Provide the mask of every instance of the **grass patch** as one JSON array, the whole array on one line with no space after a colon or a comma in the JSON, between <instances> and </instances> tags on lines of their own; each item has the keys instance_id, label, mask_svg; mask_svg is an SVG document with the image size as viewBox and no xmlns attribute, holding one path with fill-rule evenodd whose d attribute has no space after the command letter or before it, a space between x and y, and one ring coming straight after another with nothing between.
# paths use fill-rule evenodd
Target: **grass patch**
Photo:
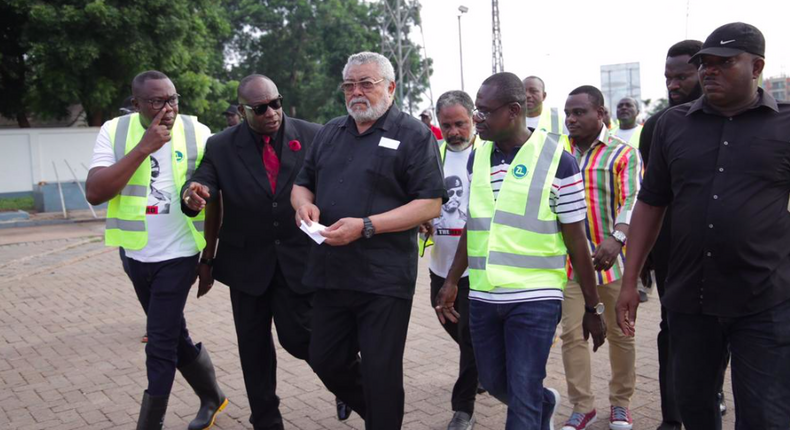
<instances>
[{"instance_id":1,"label":"grass patch","mask_svg":"<svg viewBox=\"0 0 790 430\"><path fill-rule=\"evenodd\" d=\"M18 210L29 211L34 209L34 200L32 196L27 197L9 198L0 198L0 211L16 211Z\"/></svg>"}]
</instances>

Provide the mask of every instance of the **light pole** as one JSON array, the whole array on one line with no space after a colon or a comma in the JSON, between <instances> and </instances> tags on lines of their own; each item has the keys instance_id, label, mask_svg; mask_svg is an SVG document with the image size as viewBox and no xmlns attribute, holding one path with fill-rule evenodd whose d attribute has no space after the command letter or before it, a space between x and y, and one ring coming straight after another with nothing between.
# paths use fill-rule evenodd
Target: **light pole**
<instances>
[{"instance_id":1,"label":"light pole","mask_svg":"<svg viewBox=\"0 0 790 430\"><path fill-rule=\"evenodd\" d=\"M464 84L463 63L462 37L461 24L461 18L463 14L468 12L469 8L462 5L458 7L459 12L458 19L459 39L460 61L461 86L462 92L464 89Z\"/></svg>"}]
</instances>

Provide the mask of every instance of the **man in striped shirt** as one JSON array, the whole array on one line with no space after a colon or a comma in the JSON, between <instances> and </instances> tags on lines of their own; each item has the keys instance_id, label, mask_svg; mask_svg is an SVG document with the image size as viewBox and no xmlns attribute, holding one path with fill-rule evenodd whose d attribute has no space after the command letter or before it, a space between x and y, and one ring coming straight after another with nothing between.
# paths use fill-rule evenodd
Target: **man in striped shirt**
<instances>
[{"instance_id":1,"label":"man in striped shirt","mask_svg":"<svg viewBox=\"0 0 790 430\"><path fill-rule=\"evenodd\" d=\"M596 272L598 290L605 309L586 309L587 312L602 312L608 326L616 325L615 306L619 293L624 265L624 249L631 215L642 179L642 163L638 150L611 134L603 123L604 111L603 96L597 88L583 85L571 92L565 104L566 123L570 137L566 142L566 148L578 162L583 181L584 195L577 195L587 203L587 239ZM574 411L562 430L583 430L596 420L595 400L591 388L591 367L588 343L583 337L582 320L585 311L582 307L583 296L569 263L569 281L564 291L565 301L562 318L562 350L570 403ZM630 430L633 425L629 408L635 385L635 349L634 338L625 336L622 332L611 330L609 334L612 377L610 384L610 430Z\"/></svg>"},{"instance_id":2,"label":"man in striped shirt","mask_svg":"<svg viewBox=\"0 0 790 430\"><path fill-rule=\"evenodd\" d=\"M579 169L573 157L562 149L559 135L527 128L525 118L526 97L520 79L512 73L503 72L491 76L482 85L477 95L473 119L480 138L487 141L477 148L470 158L468 169L471 179L468 222L462 233L456 254L443 286L437 295L435 309L440 320L456 322L459 315L454 306L459 280L468 265L470 278L469 309L470 327L480 381L490 394L508 405L506 430L537 429L554 429L552 418L560 401L558 391L543 387L549 353L557 324L561 316L563 290L567 279L564 263L567 254L576 265L586 300L576 306L601 306L595 285L594 272L584 232L585 207L583 199L573 199L573 194L581 195ZM604 343L606 329L600 315L585 315L583 323L585 332L592 336L595 350Z\"/></svg>"}]
</instances>

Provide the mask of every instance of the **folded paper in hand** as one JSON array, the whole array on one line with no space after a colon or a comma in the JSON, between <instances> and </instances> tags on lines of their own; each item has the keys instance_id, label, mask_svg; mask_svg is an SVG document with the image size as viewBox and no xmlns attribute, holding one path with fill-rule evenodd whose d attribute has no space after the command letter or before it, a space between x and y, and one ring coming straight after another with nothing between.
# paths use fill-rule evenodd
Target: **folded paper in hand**
<instances>
[{"instance_id":1,"label":"folded paper in hand","mask_svg":"<svg viewBox=\"0 0 790 430\"><path fill-rule=\"evenodd\" d=\"M303 231L319 245L323 243L326 238L319 233L327 228L318 222L314 222L309 226L303 221L301 221L300 229Z\"/></svg>"}]
</instances>

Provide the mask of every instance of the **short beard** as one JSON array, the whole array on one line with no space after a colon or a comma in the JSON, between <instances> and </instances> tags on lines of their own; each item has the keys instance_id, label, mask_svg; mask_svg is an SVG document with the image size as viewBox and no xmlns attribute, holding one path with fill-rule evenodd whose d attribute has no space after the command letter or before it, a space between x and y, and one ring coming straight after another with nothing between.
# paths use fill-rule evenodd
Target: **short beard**
<instances>
[{"instance_id":1,"label":"short beard","mask_svg":"<svg viewBox=\"0 0 790 430\"><path fill-rule=\"evenodd\" d=\"M462 151L468 147L470 143L470 139L463 139L456 143L452 143L446 140L447 146L451 151L458 152Z\"/></svg>"},{"instance_id":2,"label":"short beard","mask_svg":"<svg viewBox=\"0 0 790 430\"><path fill-rule=\"evenodd\" d=\"M363 97L357 97L350 100L346 105L348 114L358 123L364 123L376 121L386 113L390 106L388 98L382 98L378 104L374 106L371 105L369 100ZM355 111L351 106L358 102L364 102L367 108L363 111Z\"/></svg>"}]
</instances>

